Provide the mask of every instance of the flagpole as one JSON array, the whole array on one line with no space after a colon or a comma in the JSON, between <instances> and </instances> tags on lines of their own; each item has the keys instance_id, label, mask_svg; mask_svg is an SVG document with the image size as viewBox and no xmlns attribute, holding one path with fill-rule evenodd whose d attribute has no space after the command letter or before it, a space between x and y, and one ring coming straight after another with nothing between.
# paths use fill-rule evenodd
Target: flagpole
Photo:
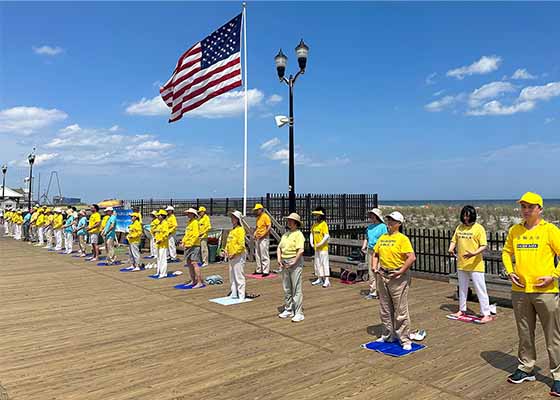
<instances>
[{"instance_id":1,"label":"flagpole","mask_svg":"<svg viewBox=\"0 0 560 400\"><path fill-rule=\"evenodd\" d=\"M243 38L244 60L244 122L244 166L243 189L243 215L247 215L247 172L248 158L247 154L248 140L248 98L247 63L247 51L246 8L246 2L242 2L243 10Z\"/></svg>"}]
</instances>

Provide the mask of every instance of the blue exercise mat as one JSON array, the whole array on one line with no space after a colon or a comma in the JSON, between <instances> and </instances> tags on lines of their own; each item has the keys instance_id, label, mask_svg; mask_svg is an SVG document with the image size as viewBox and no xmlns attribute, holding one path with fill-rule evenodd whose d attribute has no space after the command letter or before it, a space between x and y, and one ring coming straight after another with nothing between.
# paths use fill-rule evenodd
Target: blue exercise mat
<instances>
[{"instance_id":1,"label":"blue exercise mat","mask_svg":"<svg viewBox=\"0 0 560 400\"><path fill-rule=\"evenodd\" d=\"M179 276L180 275L174 275L174 273L172 272L168 272L166 277L162 278L161 279L172 278ZM156 279L160 279L158 274L153 274L155 275L149 275L149 278Z\"/></svg>"},{"instance_id":2,"label":"blue exercise mat","mask_svg":"<svg viewBox=\"0 0 560 400\"><path fill-rule=\"evenodd\" d=\"M156 259L156 257L146 256L144 256L143 259Z\"/></svg>"},{"instance_id":3,"label":"blue exercise mat","mask_svg":"<svg viewBox=\"0 0 560 400\"><path fill-rule=\"evenodd\" d=\"M195 289L194 286L195 285L180 284L179 285L175 285L174 288L180 290L188 290ZM203 286L197 289L205 288L207 286L203 284Z\"/></svg>"},{"instance_id":4,"label":"blue exercise mat","mask_svg":"<svg viewBox=\"0 0 560 400\"><path fill-rule=\"evenodd\" d=\"M174 260L168 260L167 263L178 263L181 261L178 259Z\"/></svg>"},{"instance_id":5,"label":"blue exercise mat","mask_svg":"<svg viewBox=\"0 0 560 400\"><path fill-rule=\"evenodd\" d=\"M62 255L67 254L63 251L57 251L59 252L57 253Z\"/></svg>"},{"instance_id":6,"label":"blue exercise mat","mask_svg":"<svg viewBox=\"0 0 560 400\"><path fill-rule=\"evenodd\" d=\"M223 305L225 306L238 304L252 301L252 299L245 298L243 300L231 298L230 296L226 296L221 298L209 299L209 301L218 304Z\"/></svg>"},{"instance_id":7,"label":"blue exercise mat","mask_svg":"<svg viewBox=\"0 0 560 400\"><path fill-rule=\"evenodd\" d=\"M52 249L48 249L48 252L54 252L58 250Z\"/></svg>"},{"instance_id":8,"label":"blue exercise mat","mask_svg":"<svg viewBox=\"0 0 560 400\"><path fill-rule=\"evenodd\" d=\"M122 268L118 271L123 272L137 272L144 271L147 269L145 268L141 268L141 269L136 271L132 269L129 268L131 267L125 267L127 268Z\"/></svg>"},{"instance_id":9,"label":"blue exercise mat","mask_svg":"<svg viewBox=\"0 0 560 400\"><path fill-rule=\"evenodd\" d=\"M115 261L114 263L110 264L107 262L101 262L97 263L97 266L106 266L119 265L123 264L119 261Z\"/></svg>"},{"instance_id":10,"label":"blue exercise mat","mask_svg":"<svg viewBox=\"0 0 560 400\"><path fill-rule=\"evenodd\" d=\"M408 351L404 350L398 342L377 342L373 341L360 346L365 349L375 351L391 356L396 357L400 357L408 355L417 351L422 350L427 347L424 345L420 345L412 342L412 349Z\"/></svg>"}]
</instances>

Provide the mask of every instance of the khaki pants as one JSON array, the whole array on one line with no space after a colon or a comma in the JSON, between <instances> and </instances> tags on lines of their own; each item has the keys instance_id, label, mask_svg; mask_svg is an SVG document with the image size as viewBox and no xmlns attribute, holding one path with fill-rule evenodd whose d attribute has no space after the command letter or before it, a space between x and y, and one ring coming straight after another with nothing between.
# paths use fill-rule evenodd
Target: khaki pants
<instances>
[{"instance_id":1,"label":"khaki pants","mask_svg":"<svg viewBox=\"0 0 560 400\"><path fill-rule=\"evenodd\" d=\"M79 248L81 253L84 254L86 254L86 235L78 235Z\"/></svg>"},{"instance_id":2,"label":"khaki pants","mask_svg":"<svg viewBox=\"0 0 560 400\"><path fill-rule=\"evenodd\" d=\"M270 272L269 242L269 237L263 237L265 238L258 239L255 244L255 254L256 268L256 272L259 273L269 274Z\"/></svg>"},{"instance_id":3,"label":"khaki pants","mask_svg":"<svg viewBox=\"0 0 560 400\"><path fill-rule=\"evenodd\" d=\"M282 270L282 281L284 292L284 306L285 310L294 312L296 314L303 314L303 302L302 283L303 259L301 259L298 265L288 268L284 267ZM289 262L293 259L284 259L283 262Z\"/></svg>"},{"instance_id":4,"label":"khaki pants","mask_svg":"<svg viewBox=\"0 0 560 400\"><path fill-rule=\"evenodd\" d=\"M107 260L109 262L114 262L115 260L115 239L111 239L105 238L106 242Z\"/></svg>"},{"instance_id":5,"label":"khaki pants","mask_svg":"<svg viewBox=\"0 0 560 400\"><path fill-rule=\"evenodd\" d=\"M536 361L535 336L536 320L537 316L542 325L549 359L550 370L554 380L560 380L560 317L559 313L560 299L558 293L534 293L512 292L512 301L517 327L519 339L518 353L519 369L527 373L532 372Z\"/></svg>"},{"instance_id":6,"label":"khaki pants","mask_svg":"<svg viewBox=\"0 0 560 400\"><path fill-rule=\"evenodd\" d=\"M200 240L201 256L203 265L207 265L209 261L208 239L208 238L204 238Z\"/></svg>"},{"instance_id":7,"label":"khaki pants","mask_svg":"<svg viewBox=\"0 0 560 400\"><path fill-rule=\"evenodd\" d=\"M383 338L389 340L395 338L399 340L402 346L403 345L412 343L409 337L410 331L410 320L408 306L408 294L411 276L410 270L406 273L397 279L391 278L381 272L377 274L377 289L379 297L380 312L380 316L383 326Z\"/></svg>"},{"instance_id":8,"label":"khaki pants","mask_svg":"<svg viewBox=\"0 0 560 400\"><path fill-rule=\"evenodd\" d=\"M373 254L373 249L367 249L366 258L366 264L368 265L369 285L370 289L370 293L377 293L377 289L376 276L377 274L373 273L371 269L371 261Z\"/></svg>"},{"instance_id":9,"label":"khaki pants","mask_svg":"<svg viewBox=\"0 0 560 400\"><path fill-rule=\"evenodd\" d=\"M244 274L244 270L246 255L244 253L229 260L229 271L231 286L231 297L234 298L245 299L245 290L246 282Z\"/></svg>"}]
</instances>

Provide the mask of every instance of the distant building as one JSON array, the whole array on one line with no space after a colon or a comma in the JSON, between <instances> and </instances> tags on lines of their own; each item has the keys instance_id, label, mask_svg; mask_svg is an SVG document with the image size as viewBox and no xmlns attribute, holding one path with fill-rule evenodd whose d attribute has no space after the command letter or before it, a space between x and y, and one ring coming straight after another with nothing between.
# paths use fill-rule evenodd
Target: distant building
<instances>
[{"instance_id":1,"label":"distant building","mask_svg":"<svg viewBox=\"0 0 560 400\"><path fill-rule=\"evenodd\" d=\"M6 187L5 186L4 190L0 184L0 208L12 207L10 208L18 207L21 203L25 201L25 197L24 194L20 193L16 190ZM2 190L4 192L4 196L2 199Z\"/></svg>"},{"instance_id":2,"label":"distant building","mask_svg":"<svg viewBox=\"0 0 560 400\"><path fill-rule=\"evenodd\" d=\"M71 205L80 204L81 202L81 198L75 198L59 196L54 196L53 199L53 204L58 204Z\"/></svg>"}]
</instances>

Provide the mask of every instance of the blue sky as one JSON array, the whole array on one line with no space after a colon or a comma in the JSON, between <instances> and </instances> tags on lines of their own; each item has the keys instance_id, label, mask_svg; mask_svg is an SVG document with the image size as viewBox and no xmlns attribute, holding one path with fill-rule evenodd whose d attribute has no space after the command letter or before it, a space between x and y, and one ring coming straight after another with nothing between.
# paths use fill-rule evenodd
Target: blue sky
<instances>
[{"instance_id":1,"label":"blue sky","mask_svg":"<svg viewBox=\"0 0 560 400\"><path fill-rule=\"evenodd\" d=\"M296 192L378 192L383 199L465 199L512 198L529 189L548 197L560 197L558 165L560 158L560 30L557 23L560 3L428 3L248 2L248 58L250 99L249 134L249 195L287 190L287 128L276 129L273 116L288 113L287 87L278 82L273 60L280 46L289 57L288 72L297 72L294 48L302 37L310 47L307 71L295 87ZM240 2L49 3L2 3L1 8L0 99L0 162L9 164L8 185L20 186L26 173L25 156L37 145L37 170L44 184L51 170L59 171L63 194L96 201L104 198L238 196L242 195L243 123L240 93L231 93L173 124L168 124L166 111L158 99L158 85L168 79L180 54L241 11Z\"/></svg>"}]
</instances>

